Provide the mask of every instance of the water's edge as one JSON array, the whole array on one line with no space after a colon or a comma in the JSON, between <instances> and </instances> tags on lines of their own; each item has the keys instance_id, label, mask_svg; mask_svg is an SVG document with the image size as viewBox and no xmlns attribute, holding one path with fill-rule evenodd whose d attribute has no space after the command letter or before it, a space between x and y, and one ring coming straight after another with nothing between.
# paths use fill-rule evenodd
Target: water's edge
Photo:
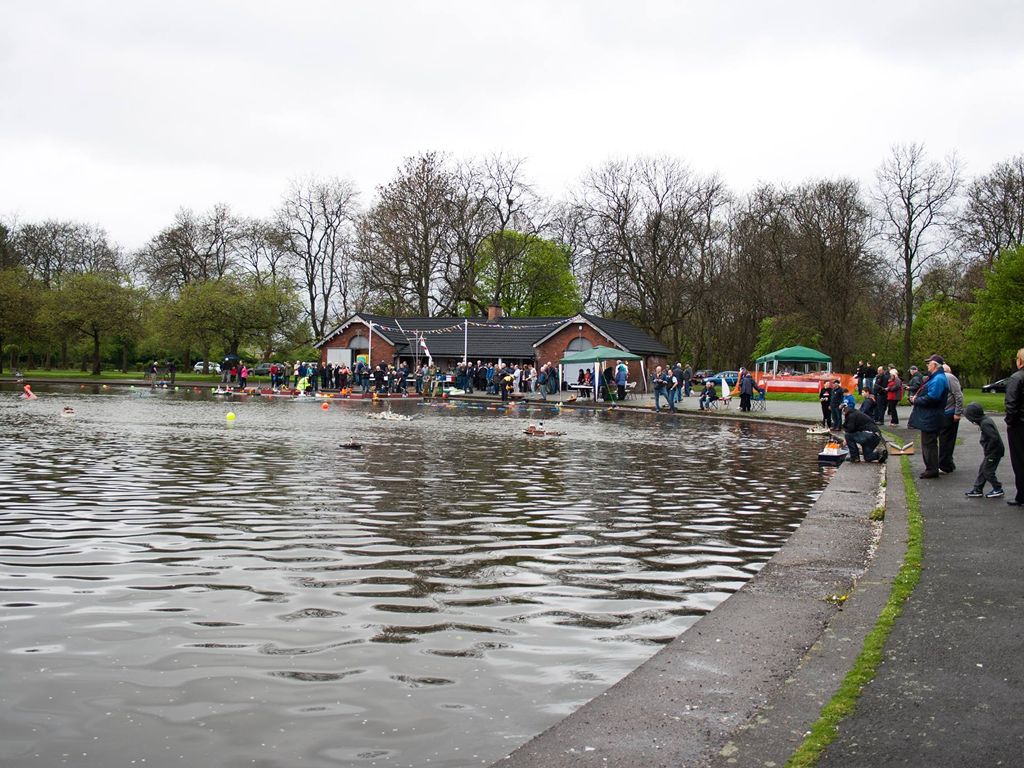
<instances>
[{"instance_id":1,"label":"water's edge","mask_svg":"<svg viewBox=\"0 0 1024 768\"><path fill-rule=\"evenodd\" d=\"M495 764L504 768L607 766L701 766L716 756L727 764L730 738L749 724L801 665L809 650L819 641L840 609L830 596L849 594L872 560L873 529L868 517L876 502L880 475L875 465L845 466L840 470L781 549L753 579L621 681ZM881 580L888 582L898 566L887 565ZM836 686L846 670L836 669ZM831 692L816 691L826 702Z\"/></svg>"}]
</instances>

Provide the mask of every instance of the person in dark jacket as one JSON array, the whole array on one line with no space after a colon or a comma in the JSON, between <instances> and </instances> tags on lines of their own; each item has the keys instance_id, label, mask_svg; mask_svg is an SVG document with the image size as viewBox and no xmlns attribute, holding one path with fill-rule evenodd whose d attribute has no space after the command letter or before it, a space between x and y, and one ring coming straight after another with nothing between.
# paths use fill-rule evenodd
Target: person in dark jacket
<instances>
[{"instance_id":1,"label":"person in dark jacket","mask_svg":"<svg viewBox=\"0 0 1024 768\"><path fill-rule=\"evenodd\" d=\"M830 398L829 402L830 410L830 428L838 431L842 425L842 418L841 408L844 398L844 394L840 382L837 378L833 383L830 393Z\"/></svg>"},{"instance_id":2,"label":"person in dark jacket","mask_svg":"<svg viewBox=\"0 0 1024 768\"><path fill-rule=\"evenodd\" d=\"M923 377L918 368L912 365L909 369L910 377L906 383L906 389L908 397L911 397L915 395L922 385Z\"/></svg>"},{"instance_id":3,"label":"person in dark jacket","mask_svg":"<svg viewBox=\"0 0 1024 768\"><path fill-rule=\"evenodd\" d=\"M876 409L874 417L875 422L880 425L883 423L887 405L887 388L889 380L889 375L885 367L879 366L875 377L873 386L876 402Z\"/></svg>"},{"instance_id":4,"label":"person in dark jacket","mask_svg":"<svg viewBox=\"0 0 1024 768\"><path fill-rule=\"evenodd\" d=\"M875 449L881 441L882 435L872 417L858 410L843 405L844 419L843 426L847 446L850 452L850 461L854 463L861 461L859 450L863 449L864 461L870 462L876 460L881 464L887 459L887 451L883 448L882 452L876 453Z\"/></svg>"},{"instance_id":5,"label":"person in dark jacket","mask_svg":"<svg viewBox=\"0 0 1024 768\"><path fill-rule=\"evenodd\" d=\"M1005 418L1011 463L1015 477L1016 493L1015 498L1006 502L1012 506L1024 506L1024 348L1020 348L1016 355L1016 372L1012 374L1008 382L1005 397Z\"/></svg>"},{"instance_id":6,"label":"person in dark jacket","mask_svg":"<svg viewBox=\"0 0 1024 768\"><path fill-rule=\"evenodd\" d=\"M963 413L964 401L961 385L948 364L944 364L943 369L946 375L949 392L944 413L945 422L939 437L939 471L948 474L956 470L954 453L959 425Z\"/></svg>"},{"instance_id":7,"label":"person in dark jacket","mask_svg":"<svg viewBox=\"0 0 1024 768\"><path fill-rule=\"evenodd\" d=\"M943 368L944 360L940 355L932 355L928 360L928 377L911 400L913 407L907 427L921 431L922 447L922 457L926 470L918 476L923 479L933 479L939 477L938 437L945 424L945 410L949 389Z\"/></svg>"},{"instance_id":8,"label":"person in dark jacket","mask_svg":"<svg viewBox=\"0 0 1024 768\"><path fill-rule=\"evenodd\" d=\"M876 401L872 392L870 389L864 389L862 393L863 397L859 410L869 416L873 421L876 407Z\"/></svg>"},{"instance_id":9,"label":"person in dark jacket","mask_svg":"<svg viewBox=\"0 0 1024 768\"><path fill-rule=\"evenodd\" d=\"M751 411L751 398L755 389L755 384L752 375L744 369L741 373L739 384L740 406L740 411Z\"/></svg>"},{"instance_id":10,"label":"person in dark jacket","mask_svg":"<svg viewBox=\"0 0 1024 768\"><path fill-rule=\"evenodd\" d=\"M831 387L828 381L823 381L818 393L822 416L822 426L826 427L830 427L830 413Z\"/></svg>"},{"instance_id":11,"label":"person in dark jacket","mask_svg":"<svg viewBox=\"0 0 1024 768\"><path fill-rule=\"evenodd\" d=\"M1002 498L1004 494L1002 486L996 476L996 470L1005 450L1001 437L992 419L984 414L983 406L973 401L964 408L964 415L968 421L979 426L981 434L980 441L984 455L973 487L964 494L968 497L975 498L984 496L988 498ZM991 490L986 495L983 490L987 481L991 486Z\"/></svg>"}]
</instances>

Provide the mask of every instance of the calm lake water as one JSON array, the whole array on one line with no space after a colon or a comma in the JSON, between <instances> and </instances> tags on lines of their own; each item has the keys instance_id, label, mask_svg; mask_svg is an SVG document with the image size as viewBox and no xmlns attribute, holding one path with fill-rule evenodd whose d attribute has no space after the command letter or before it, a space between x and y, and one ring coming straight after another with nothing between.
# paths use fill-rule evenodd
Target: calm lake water
<instances>
[{"instance_id":1,"label":"calm lake water","mask_svg":"<svg viewBox=\"0 0 1024 768\"><path fill-rule=\"evenodd\" d=\"M394 405L414 421L369 421L369 404L295 402L262 398L227 403L207 393L36 387L40 399L26 402L9 386L0 393L0 760L4 766L487 766L618 680L746 582L783 543L827 481L814 462L818 445L783 427L590 411L518 410ZM568 434L555 440L525 437L522 429L539 420ZM352 438L364 444L356 453L337 446ZM59 415L64 404L76 408L72 419Z\"/></svg>"}]
</instances>

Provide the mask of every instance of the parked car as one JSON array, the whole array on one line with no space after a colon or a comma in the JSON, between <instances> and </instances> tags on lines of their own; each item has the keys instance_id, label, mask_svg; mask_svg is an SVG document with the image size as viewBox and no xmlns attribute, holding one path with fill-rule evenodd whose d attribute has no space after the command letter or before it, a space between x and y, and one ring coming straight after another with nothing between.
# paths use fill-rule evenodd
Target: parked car
<instances>
[{"instance_id":1,"label":"parked car","mask_svg":"<svg viewBox=\"0 0 1024 768\"><path fill-rule=\"evenodd\" d=\"M735 387L739 377L739 372L734 370L730 371L719 371L706 378L710 378L719 386L723 377L724 377L728 386L731 387Z\"/></svg>"},{"instance_id":2,"label":"parked car","mask_svg":"<svg viewBox=\"0 0 1024 768\"><path fill-rule=\"evenodd\" d=\"M249 370L249 377L262 376L266 377L270 375L270 367L276 363L273 362L261 362ZM283 364L277 361L278 366L283 368Z\"/></svg>"},{"instance_id":3,"label":"parked car","mask_svg":"<svg viewBox=\"0 0 1024 768\"><path fill-rule=\"evenodd\" d=\"M203 361L198 361L193 367L193 371L199 373L203 372L204 366L208 366L209 373L220 373L221 369L220 364L215 362L204 363Z\"/></svg>"},{"instance_id":4,"label":"parked car","mask_svg":"<svg viewBox=\"0 0 1024 768\"><path fill-rule=\"evenodd\" d=\"M704 380L710 376L714 375L714 370L710 369L701 369L694 372L692 380L694 384L701 384Z\"/></svg>"},{"instance_id":5,"label":"parked car","mask_svg":"<svg viewBox=\"0 0 1024 768\"><path fill-rule=\"evenodd\" d=\"M1008 379L1004 378L987 384L982 387L982 391L988 393L1005 393L1006 391Z\"/></svg>"}]
</instances>

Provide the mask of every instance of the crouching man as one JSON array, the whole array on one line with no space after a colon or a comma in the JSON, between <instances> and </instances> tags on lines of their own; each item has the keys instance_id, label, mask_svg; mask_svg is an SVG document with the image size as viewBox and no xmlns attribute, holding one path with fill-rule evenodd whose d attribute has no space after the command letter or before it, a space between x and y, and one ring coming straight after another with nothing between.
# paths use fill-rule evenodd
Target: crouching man
<instances>
[{"instance_id":1,"label":"crouching man","mask_svg":"<svg viewBox=\"0 0 1024 768\"><path fill-rule=\"evenodd\" d=\"M850 453L850 461L855 463L861 460L860 453L862 449L864 461L884 463L887 458L887 452L885 448L876 453L876 449L881 441L882 436L879 428L871 416L861 411L850 408L844 404L842 408L844 417L843 424L846 442Z\"/></svg>"}]
</instances>

